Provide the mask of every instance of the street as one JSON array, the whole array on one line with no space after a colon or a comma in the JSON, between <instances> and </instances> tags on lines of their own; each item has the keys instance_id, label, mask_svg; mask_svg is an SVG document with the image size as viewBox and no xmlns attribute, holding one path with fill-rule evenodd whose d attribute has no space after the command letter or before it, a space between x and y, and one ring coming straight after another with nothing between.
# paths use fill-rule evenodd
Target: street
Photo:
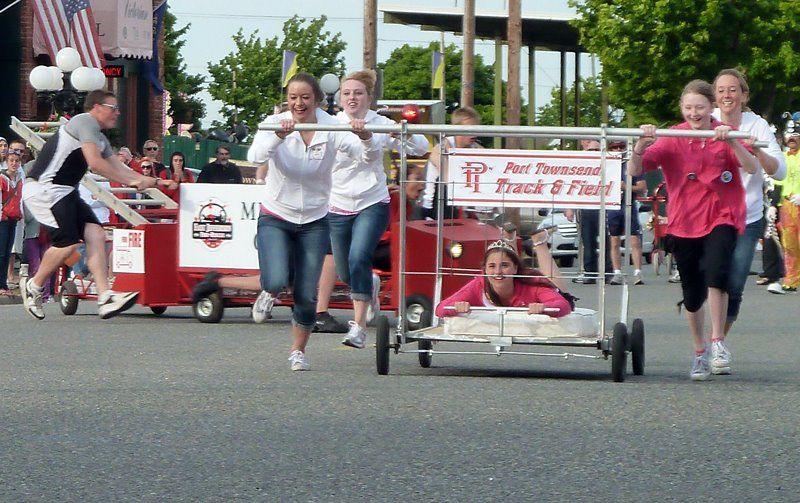
<instances>
[{"instance_id":1,"label":"street","mask_svg":"<svg viewBox=\"0 0 800 503\"><path fill-rule=\"evenodd\" d=\"M690 382L691 347L685 318L676 314L679 287L646 269L644 286L631 288L631 314L646 321L646 375L628 375L626 383L611 383L610 361L548 358L435 355L431 369L420 368L415 354L391 355L389 376L375 374L374 328L363 351L341 346L339 334L313 334L309 348L310 372L288 371L290 310L276 306L274 319L261 326L251 323L248 309L228 309L220 325L198 324L188 308L171 308L159 318L140 306L108 322L97 319L94 303L83 302L75 316L62 316L56 304L45 305L47 319L37 323L19 305L1 306L0 497L2 501L448 501L799 501L800 487L797 477L800 419L797 313L800 296L772 295L749 279L741 316L728 340L733 354L733 374L702 383ZM596 307L596 286L572 286L581 307ZM609 319L613 319L621 288L608 286ZM347 320L348 312L333 313Z\"/></svg>"}]
</instances>

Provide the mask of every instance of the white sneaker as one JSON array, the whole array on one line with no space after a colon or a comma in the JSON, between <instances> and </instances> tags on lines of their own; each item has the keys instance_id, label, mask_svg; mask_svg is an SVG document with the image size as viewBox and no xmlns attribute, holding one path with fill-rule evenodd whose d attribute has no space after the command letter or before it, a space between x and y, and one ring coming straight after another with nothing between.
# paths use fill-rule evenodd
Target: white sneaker
<instances>
[{"instance_id":1,"label":"white sneaker","mask_svg":"<svg viewBox=\"0 0 800 503\"><path fill-rule=\"evenodd\" d=\"M723 340L712 341L711 352L711 372L715 375L727 375L731 373L730 363L731 359L730 353Z\"/></svg>"},{"instance_id":2,"label":"white sneaker","mask_svg":"<svg viewBox=\"0 0 800 503\"><path fill-rule=\"evenodd\" d=\"M614 270L613 274L609 281L609 284L614 285L619 285L623 284L624 279L621 270Z\"/></svg>"},{"instance_id":3,"label":"white sneaker","mask_svg":"<svg viewBox=\"0 0 800 503\"><path fill-rule=\"evenodd\" d=\"M380 286L380 279L377 274L373 273L372 276L372 296L369 304L367 308L366 319L367 324L372 323L372 322L380 311L380 302L379 298Z\"/></svg>"},{"instance_id":4,"label":"white sneaker","mask_svg":"<svg viewBox=\"0 0 800 503\"><path fill-rule=\"evenodd\" d=\"M115 292L111 290L106 290L98 299L98 313L101 319L109 319L131 308L136 302L139 292Z\"/></svg>"},{"instance_id":5,"label":"white sneaker","mask_svg":"<svg viewBox=\"0 0 800 503\"><path fill-rule=\"evenodd\" d=\"M290 363L290 367L292 371L304 371L309 369L309 362L303 351L296 350L292 351L288 359Z\"/></svg>"},{"instance_id":6,"label":"white sneaker","mask_svg":"<svg viewBox=\"0 0 800 503\"><path fill-rule=\"evenodd\" d=\"M774 283L770 283L767 287L767 291L771 293L776 294L782 295L785 294L785 293L780 282L772 282Z\"/></svg>"},{"instance_id":7,"label":"white sneaker","mask_svg":"<svg viewBox=\"0 0 800 503\"><path fill-rule=\"evenodd\" d=\"M690 375L691 380L696 381L703 381L708 380L711 374L708 356L708 349L701 355L695 355Z\"/></svg>"},{"instance_id":8,"label":"white sneaker","mask_svg":"<svg viewBox=\"0 0 800 503\"><path fill-rule=\"evenodd\" d=\"M636 285L643 285L644 283L642 277L642 272L640 269L636 269L633 274L633 284Z\"/></svg>"},{"instance_id":9,"label":"white sneaker","mask_svg":"<svg viewBox=\"0 0 800 503\"><path fill-rule=\"evenodd\" d=\"M681 281L680 274L679 272L676 268L673 273L671 275L668 280L669 283L680 283Z\"/></svg>"},{"instance_id":10,"label":"white sneaker","mask_svg":"<svg viewBox=\"0 0 800 503\"><path fill-rule=\"evenodd\" d=\"M275 303L275 299L269 292L261 291L252 307L252 318L255 323L263 323L267 320L272 318L271 312Z\"/></svg>"},{"instance_id":11,"label":"white sneaker","mask_svg":"<svg viewBox=\"0 0 800 503\"><path fill-rule=\"evenodd\" d=\"M367 335L367 332L354 321L349 321L350 328L347 334L342 341L342 344L359 349L364 348Z\"/></svg>"},{"instance_id":12,"label":"white sneaker","mask_svg":"<svg viewBox=\"0 0 800 503\"><path fill-rule=\"evenodd\" d=\"M39 320L45 319L45 314L42 307L42 300L43 288L34 286L32 279L28 279L24 286L20 290L23 302L23 305L28 313L33 317Z\"/></svg>"}]
</instances>

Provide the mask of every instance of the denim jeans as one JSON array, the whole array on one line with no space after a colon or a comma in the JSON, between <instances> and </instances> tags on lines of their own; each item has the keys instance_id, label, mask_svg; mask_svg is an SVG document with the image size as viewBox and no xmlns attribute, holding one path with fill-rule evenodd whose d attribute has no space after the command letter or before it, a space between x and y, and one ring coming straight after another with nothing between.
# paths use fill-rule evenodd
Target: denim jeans
<instances>
[{"instance_id":1,"label":"denim jeans","mask_svg":"<svg viewBox=\"0 0 800 503\"><path fill-rule=\"evenodd\" d=\"M293 319L295 324L309 331L314 327L316 316L317 286L320 278L323 261L330 237L327 217L304 224L296 224L268 215L261 215L257 225L257 240L261 288L275 296L287 286L292 286L294 303Z\"/></svg>"},{"instance_id":2,"label":"denim jeans","mask_svg":"<svg viewBox=\"0 0 800 503\"><path fill-rule=\"evenodd\" d=\"M599 270L599 232L600 228L599 223L599 210L580 210L581 245L583 252L583 261L584 271L590 273L597 273ZM610 250L608 233L605 240L606 252L606 273L613 271L613 269L610 258Z\"/></svg>"},{"instance_id":3,"label":"denim jeans","mask_svg":"<svg viewBox=\"0 0 800 503\"><path fill-rule=\"evenodd\" d=\"M372 265L374 253L381 236L386 230L389 219L389 204L383 203L376 203L353 215L341 215L332 213L328 214L332 249L338 277L350 286L352 299L364 301L371 299L372 291Z\"/></svg>"},{"instance_id":4,"label":"denim jeans","mask_svg":"<svg viewBox=\"0 0 800 503\"><path fill-rule=\"evenodd\" d=\"M727 321L732 322L736 320L738 316L742 300L742 294L747 278L749 274L755 251L756 243L764 235L764 221L763 218L746 225L744 234L737 236L736 245L732 258L728 286L729 299L727 313Z\"/></svg>"},{"instance_id":5,"label":"denim jeans","mask_svg":"<svg viewBox=\"0 0 800 503\"><path fill-rule=\"evenodd\" d=\"M7 272L15 237L16 227L19 222L18 220L5 220L0 222L0 289L8 289L7 282Z\"/></svg>"}]
</instances>

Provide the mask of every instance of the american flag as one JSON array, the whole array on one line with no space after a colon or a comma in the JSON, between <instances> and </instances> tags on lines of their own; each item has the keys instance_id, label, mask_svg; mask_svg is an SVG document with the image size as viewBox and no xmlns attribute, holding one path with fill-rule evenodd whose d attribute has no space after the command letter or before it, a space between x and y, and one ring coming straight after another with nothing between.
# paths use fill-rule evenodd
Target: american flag
<instances>
[{"instance_id":1,"label":"american flag","mask_svg":"<svg viewBox=\"0 0 800 503\"><path fill-rule=\"evenodd\" d=\"M105 62L89 0L34 0L34 8L35 18L45 39L51 57L55 62L55 54L62 48L68 46L74 47L78 51L85 66L97 68L102 68Z\"/></svg>"}]
</instances>

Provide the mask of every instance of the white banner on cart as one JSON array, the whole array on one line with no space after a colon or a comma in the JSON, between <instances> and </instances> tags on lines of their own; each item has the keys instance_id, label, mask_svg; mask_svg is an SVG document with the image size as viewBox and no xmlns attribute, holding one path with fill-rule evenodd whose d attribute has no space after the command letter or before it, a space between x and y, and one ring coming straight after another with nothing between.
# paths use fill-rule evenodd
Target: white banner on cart
<instances>
[{"instance_id":1,"label":"white banner on cart","mask_svg":"<svg viewBox=\"0 0 800 503\"><path fill-rule=\"evenodd\" d=\"M257 221L259 214L260 200L265 188L255 185L183 184L181 190L179 217L179 267L253 269L258 270L258 258L255 244Z\"/></svg>"},{"instance_id":2,"label":"white banner on cart","mask_svg":"<svg viewBox=\"0 0 800 503\"><path fill-rule=\"evenodd\" d=\"M141 230L136 230L114 229L113 234L112 271L115 273L136 273L143 274L145 271L145 262L144 251L145 233Z\"/></svg>"},{"instance_id":3,"label":"white banner on cart","mask_svg":"<svg viewBox=\"0 0 800 503\"><path fill-rule=\"evenodd\" d=\"M604 188L601 184L600 152L588 151L557 151L473 149L452 149L449 156L448 203L457 206L492 206L573 208L600 209L601 190L605 190L606 208L620 208L621 190L621 154L608 152L606 160L606 183Z\"/></svg>"}]
</instances>

